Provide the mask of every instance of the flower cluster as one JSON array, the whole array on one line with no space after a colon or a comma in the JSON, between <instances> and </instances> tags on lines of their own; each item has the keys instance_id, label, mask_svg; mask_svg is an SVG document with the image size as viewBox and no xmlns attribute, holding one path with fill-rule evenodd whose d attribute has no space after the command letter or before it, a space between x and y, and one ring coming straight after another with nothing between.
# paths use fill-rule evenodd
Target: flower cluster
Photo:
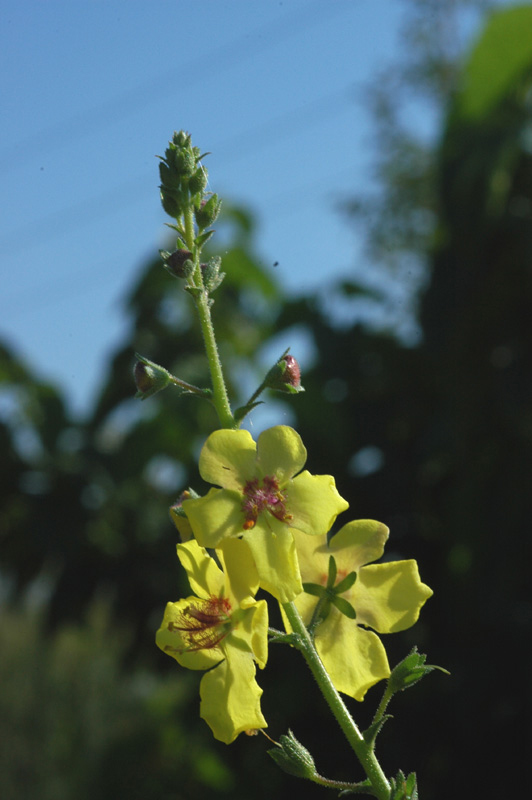
<instances>
[{"instance_id":1,"label":"flower cluster","mask_svg":"<svg viewBox=\"0 0 532 800\"><path fill-rule=\"evenodd\" d=\"M200 684L201 714L220 741L232 742L240 732L267 727L260 708L261 691L255 680L255 663L262 669L267 661L268 614L266 601L254 599L259 588L269 593L282 605L293 602L314 637L316 647L336 689L361 701L370 686L391 675L386 653L378 635L404 630L416 622L421 608L432 592L420 579L415 560L370 564L382 556L389 531L381 522L363 520L348 523L331 537L331 529L338 515L349 505L338 493L333 476L313 475L303 469L307 455L300 436L289 426L277 426L264 431L255 442L247 431L222 429L210 434L200 454L199 469L202 479L214 485L203 497L185 495L174 514L180 529L194 537L177 546L178 557L186 570L194 597L168 604L157 637L158 646L185 667L207 671ZM291 627L285 616L287 632Z\"/></svg>"}]
</instances>

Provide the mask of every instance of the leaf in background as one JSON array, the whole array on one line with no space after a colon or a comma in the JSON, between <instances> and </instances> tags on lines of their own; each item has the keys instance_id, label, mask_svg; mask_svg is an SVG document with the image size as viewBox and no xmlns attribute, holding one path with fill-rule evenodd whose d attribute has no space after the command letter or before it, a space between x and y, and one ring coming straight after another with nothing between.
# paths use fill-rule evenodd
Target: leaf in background
<instances>
[{"instance_id":1,"label":"leaf in background","mask_svg":"<svg viewBox=\"0 0 532 800\"><path fill-rule=\"evenodd\" d=\"M463 88L458 98L458 112L461 117L473 120L485 116L497 103L506 92L532 64L532 7L528 5L493 13L465 68Z\"/></svg>"}]
</instances>

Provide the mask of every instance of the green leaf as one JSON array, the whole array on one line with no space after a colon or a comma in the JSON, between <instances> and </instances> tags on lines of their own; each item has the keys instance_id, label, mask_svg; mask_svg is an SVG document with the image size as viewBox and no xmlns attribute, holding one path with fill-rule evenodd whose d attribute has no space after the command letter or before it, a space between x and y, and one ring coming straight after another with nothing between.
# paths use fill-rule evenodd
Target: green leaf
<instances>
[{"instance_id":1,"label":"green leaf","mask_svg":"<svg viewBox=\"0 0 532 800\"><path fill-rule=\"evenodd\" d=\"M463 88L458 97L457 108L458 112L463 118L478 119L488 114L504 95L526 71L532 67L532 6L523 6L493 13L465 68L465 80Z\"/></svg>"},{"instance_id":2,"label":"green leaf","mask_svg":"<svg viewBox=\"0 0 532 800\"><path fill-rule=\"evenodd\" d=\"M377 736L386 721L393 718L394 715L386 714L381 717L375 722L370 725L363 733L364 740L368 745L373 746Z\"/></svg>"}]
</instances>

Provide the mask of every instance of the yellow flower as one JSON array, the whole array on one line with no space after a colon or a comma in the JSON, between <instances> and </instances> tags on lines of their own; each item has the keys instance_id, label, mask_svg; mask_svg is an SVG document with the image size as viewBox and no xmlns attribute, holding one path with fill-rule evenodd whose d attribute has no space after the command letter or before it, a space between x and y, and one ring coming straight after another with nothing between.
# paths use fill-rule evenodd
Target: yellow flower
<instances>
[{"instance_id":1,"label":"yellow flower","mask_svg":"<svg viewBox=\"0 0 532 800\"><path fill-rule=\"evenodd\" d=\"M312 622L317 603L327 604L328 614L315 628L315 643L319 654L336 688L360 701L371 686L391 674L385 650L378 636L369 627L382 634L397 632L412 626L418 619L421 607L434 592L420 580L417 564L414 560L408 560L367 565L382 556L389 531L382 523L370 520L359 520L348 523L327 543L326 539L317 539L294 534L302 578L306 591L296 598L295 603L306 625ZM331 573L339 590L337 594L328 584ZM331 555L334 559L335 569L329 570Z\"/></svg>"},{"instance_id":2,"label":"yellow flower","mask_svg":"<svg viewBox=\"0 0 532 800\"><path fill-rule=\"evenodd\" d=\"M267 659L268 610L265 600L256 601L254 597L259 585L257 572L249 550L244 542L235 539L231 541L220 556L223 571L194 539L177 546L178 556L187 573L194 596L167 604L162 624L155 637L158 647L188 669L208 670L203 677L200 686L200 715L210 726L216 739L230 744L241 732L268 727L260 708L262 691L255 681L255 662L263 669Z\"/></svg>"},{"instance_id":3,"label":"yellow flower","mask_svg":"<svg viewBox=\"0 0 532 800\"><path fill-rule=\"evenodd\" d=\"M242 536L252 551L259 574L261 586L282 602L293 600L302 590L292 531L297 530L306 534L324 535L331 527L339 513L349 506L339 494L333 478L327 475L313 476L307 471L301 472L306 460L306 451L299 435L289 426L276 426L263 432L255 443L246 430L218 430L209 436L200 454L199 469L203 479L220 487L211 489L204 498L185 500L183 507L196 538L204 547L225 547L227 540Z\"/></svg>"}]
</instances>

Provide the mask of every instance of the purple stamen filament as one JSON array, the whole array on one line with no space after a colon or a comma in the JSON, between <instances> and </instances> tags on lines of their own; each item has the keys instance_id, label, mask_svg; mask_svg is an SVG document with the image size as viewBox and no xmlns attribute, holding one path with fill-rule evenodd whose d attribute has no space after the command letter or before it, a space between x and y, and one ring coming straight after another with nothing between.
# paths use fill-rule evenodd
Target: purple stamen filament
<instances>
[{"instance_id":1,"label":"purple stamen filament","mask_svg":"<svg viewBox=\"0 0 532 800\"><path fill-rule=\"evenodd\" d=\"M257 478L248 481L243 488L244 499L242 505L242 509L245 518L244 529L248 530L254 527L261 512L267 511L280 521L287 522L292 519L292 515L288 514L285 504L286 498L281 490L275 477L265 476L261 481Z\"/></svg>"}]
</instances>

